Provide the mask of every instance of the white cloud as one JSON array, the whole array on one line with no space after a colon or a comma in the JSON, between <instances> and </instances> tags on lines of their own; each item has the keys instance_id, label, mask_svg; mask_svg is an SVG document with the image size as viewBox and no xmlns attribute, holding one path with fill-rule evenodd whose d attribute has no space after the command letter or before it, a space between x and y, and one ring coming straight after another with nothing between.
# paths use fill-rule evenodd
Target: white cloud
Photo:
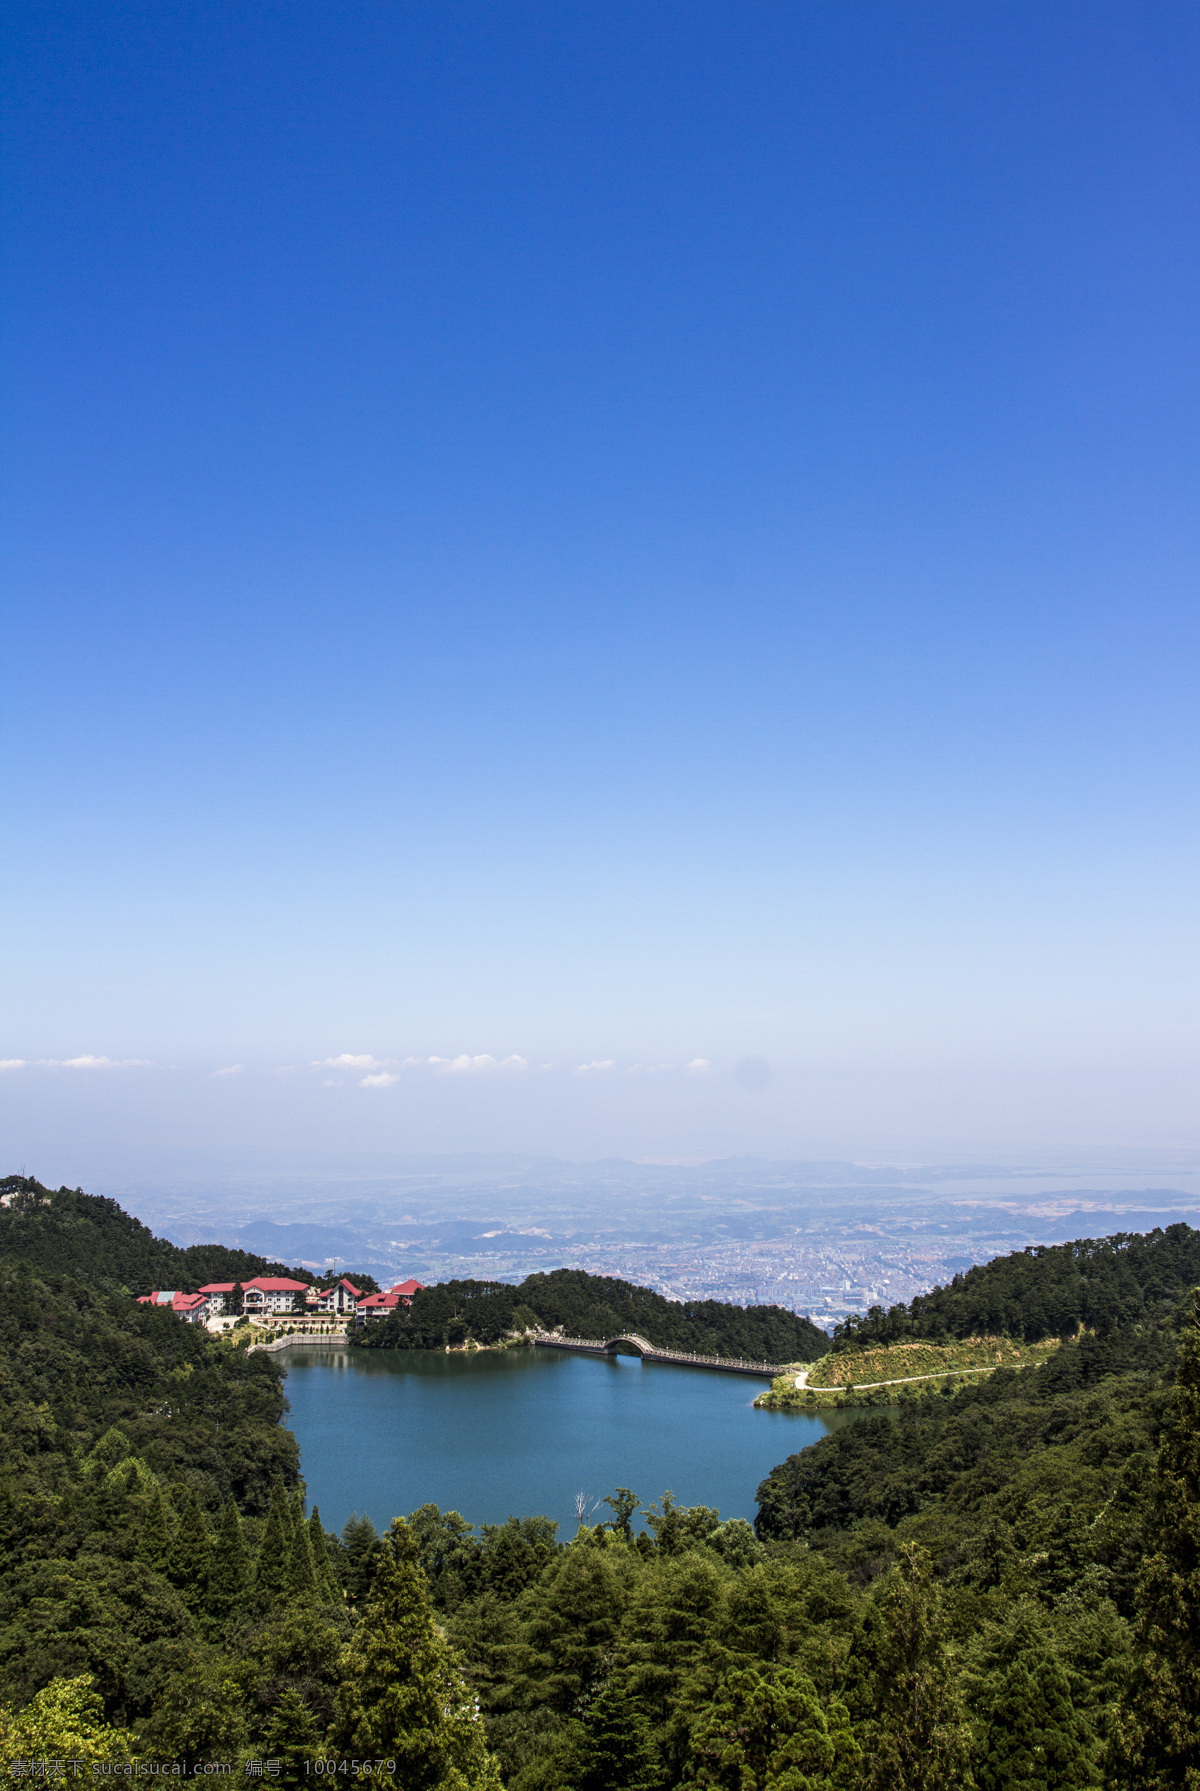
<instances>
[{"instance_id":1,"label":"white cloud","mask_svg":"<svg viewBox=\"0 0 1200 1791\"><path fill-rule=\"evenodd\" d=\"M597 1060L585 1064L581 1064L576 1067L575 1074L580 1075L610 1071L615 1067L615 1060Z\"/></svg>"},{"instance_id":2,"label":"white cloud","mask_svg":"<svg viewBox=\"0 0 1200 1791\"><path fill-rule=\"evenodd\" d=\"M43 1060L47 1067L79 1069L83 1070L137 1067L149 1067L149 1060L134 1059L122 1060L113 1060L106 1057L87 1054L67 1060Z\"/></svg>"},{"instance_id":3,"label":"white cloud","mask_svg":"<svg viewBox=\"0 0 1200 1791\"><path fill-rule=\"evenodd\" d=\"M431 1056L427 1061L438 1074L461 1074L484 1073L494 1071L523 1071L528 1067L526 1059L514 1054L498 1061L489 1053L473 1055L461 1054L454 1058Z\"/></svg>"},{"instance_id":4,"label":"white cloud","mask_svg":"<svg viewBox=\"0 0 1200 1791\"><path fill-rule=\"evenodd\" d=\"M319 1068L362 1070L378 1070L382 1065L370 1054L357 1055L348 1053L342 1053L336 1057L332 1057L322 1060L314 1061L312 1067Z\"/></svg>"},{"instance_id":5,"label":"white cloud","mask_svg":"<svg viewBox=\"0 0 1200 1791\"><path fill-rule=\"evenodd\" d=\"M381 1071L364 1077L360 1081L359 1086L366 1088L380 1088L389 1086L399 1080L399 1075L385 1071Z\"/></svg>"},{"instance_id":6,"label":"white cloud","mask_svg":"<svg viewBox=\"0 0 1200 1791\"><path fill-rule=\"evenodd\" d=\"M16 1070L26 1067L26 1060L16 1059L0 1060L0 1072Z\"/></svg>"},{"instance_id":7,"label":"white cloud","mask_svg":"<svg viewBox=\"0 0 1200 1791\"><path fill-rule=\"evenodd\" d=\"M224 1077L237 1075L242 1073L244 1066L240 1063L230 1065L218 1068L212 1072L213 1077Z\"/></svg>"},{"instance_id":8,"label":"white cloud","mask_svg":"<svg viewBox=\"0 0 1200 1791\"><path fill-rule=\"evenodd\" d=\"M713 1067L710 1061L702 1058L694 1058L686 1066L689 1073L702 1074L711 1072Z\"/></svg>"}]
</instances>

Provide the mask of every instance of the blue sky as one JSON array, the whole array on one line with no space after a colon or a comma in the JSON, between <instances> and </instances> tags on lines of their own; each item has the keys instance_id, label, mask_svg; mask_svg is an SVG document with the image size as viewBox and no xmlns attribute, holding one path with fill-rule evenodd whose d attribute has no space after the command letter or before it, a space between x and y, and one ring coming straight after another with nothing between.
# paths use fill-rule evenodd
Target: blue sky
<instances>
[{"instance_id":1,"label":"blue sky","mask_svg":"<svg viewBox=\"0 0 1200 1791\"><path fill-rule=\"evenodd\" d=\"M2 1142L77 1179L153 1134L165 1153L220 1142L677 1155L1196 1144L1197 354L1200 23L1192 6L970 4L90 4L10 6L4 45L4 686L7 950Z\"/></svg>"}]
</instances>

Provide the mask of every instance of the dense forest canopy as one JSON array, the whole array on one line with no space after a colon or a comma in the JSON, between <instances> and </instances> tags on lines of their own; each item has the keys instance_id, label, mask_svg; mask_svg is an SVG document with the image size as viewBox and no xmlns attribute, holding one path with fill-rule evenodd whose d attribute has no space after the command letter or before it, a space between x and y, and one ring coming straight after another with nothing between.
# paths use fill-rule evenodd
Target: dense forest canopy
<instances>
[{"instance_id":1,"label":"dense forest canopy","mask_svg":"<svg viewBox=\"0 0 1200 1791\"><path fill-rule=\"evenodd\" d=\"M858 1418L779 1465L760 1488L756 1528L655 1489L616 1489L571 1539L534 1513L478 1529L457 1513L425 1505L381 1537L361 1518L334 1537L303 1504L296 1447L286 1430L279 1359L245 1354L112 1286L111 1257L90 1276L65 1225L67 1269L44 1261L52 1229L10 1230L0 1266L0 1759L241 1763L283 1785L312 1784L312 1761L381 1761L375 1780L415 1791L1037 1791L1184 1791L1200 1779L1200 1304L1166 1279L1195 1235L1157 1234L1122 1252L1139 1286L1107 1324L1071 1336L1043 1365L912 1398L889 1414ZM586 1277L559 1311L587 1313Z\"/></svg>"},{"instance_id":2,"label":"dense forest canopy","mask_svg":"<svg viewBox=\"0 0 1200 1791\"><path fill-rule=\"evenodd\" d=\"M578 1270L564 1269L529 1276L516 1287L500 1282L456 1280L420 1290L407 1310L400 1309L385 1321L374 1320L355 1338L360 1347L436 1349L472 1340L487 1345L522 1327L562 1328L568 1336L604 1340L634 1332L658 1347L698 1354L780 1363L812 1361L829 1349L829 1337L809 1320L778 1306L743 1307L716 1301L673 1301L648 1288Z\"/></svg>"}]
</instances>

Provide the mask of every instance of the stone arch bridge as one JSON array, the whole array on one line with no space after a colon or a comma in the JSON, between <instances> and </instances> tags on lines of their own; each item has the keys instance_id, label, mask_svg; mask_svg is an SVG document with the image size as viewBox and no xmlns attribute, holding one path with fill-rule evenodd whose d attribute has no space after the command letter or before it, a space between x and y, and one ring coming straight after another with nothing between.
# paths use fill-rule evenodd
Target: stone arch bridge
<instances>
[{"instance_id":1,"label":"stone arch bridge","mask_svg":"<svg viewBox=\"0 0 1200 1791\"><path fill-rule=\"evenodd\" d=\"M630 1332L600 1340L569 1337L558 1331L538 1331L531 1334L533 1345L596 1355L615 1355L619 1353L637 1353L644 1361L698 1367L771 1379L785 1371L785 1365L740 1359L716 1357L658 1348L641 1335Z\"/></svg>"}]
</instances>

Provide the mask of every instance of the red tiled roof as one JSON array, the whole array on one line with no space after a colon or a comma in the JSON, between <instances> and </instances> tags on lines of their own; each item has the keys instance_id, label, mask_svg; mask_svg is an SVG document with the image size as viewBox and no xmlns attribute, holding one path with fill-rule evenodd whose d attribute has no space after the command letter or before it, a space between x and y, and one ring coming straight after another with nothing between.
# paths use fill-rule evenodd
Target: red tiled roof
<instances>
[{"instance_id":1,"label":"red tiled roof","mask_svg":"<svg viewBox=\"0 0 1200 1791\"><path fill-rule=\"evenodd\" d=\"M177 1291L157 1290L149 1294L138 1297L137 1303L149 1303L162 1306L170 1305L174 1311L190 1311L206 1302L204 1293L190 1294Z\"/></svg>"},{"instance_id":2,"label":"red tiled roof","mask_svg":"<svg viewBox=\"0 0 1200 1791\"><path fill-rule=\"evenodd\" d=\"M252 1288L264 1292L307 1291L309 1284L284 1277L256 1277L243 1283L244 1288Z\"/></svg>"},{"instance_id":3,"label":"red tiled roof","mask_svg":"<svg viewBox=\"0 0 1200 1791\"><path fill-rule=\"evenodd\" d=\"M206 1284L199 1289L200 1293L204 1295L226 1294L232 1292L236 1283L230 1282L228 1283L220 1283Z\"/></svg>"},{"instance_id":4,"label":"red tiled roof","mask_svg":"<svg viewBox=\"0 0 1200 1791\"><path fill-rule=\"evenodd\" d=\"M410 1297L417 1291L421 1291L423 1284L411 1278L392 1287L391 1292L403 1297Z\"/></svg>"}]
</instances>

